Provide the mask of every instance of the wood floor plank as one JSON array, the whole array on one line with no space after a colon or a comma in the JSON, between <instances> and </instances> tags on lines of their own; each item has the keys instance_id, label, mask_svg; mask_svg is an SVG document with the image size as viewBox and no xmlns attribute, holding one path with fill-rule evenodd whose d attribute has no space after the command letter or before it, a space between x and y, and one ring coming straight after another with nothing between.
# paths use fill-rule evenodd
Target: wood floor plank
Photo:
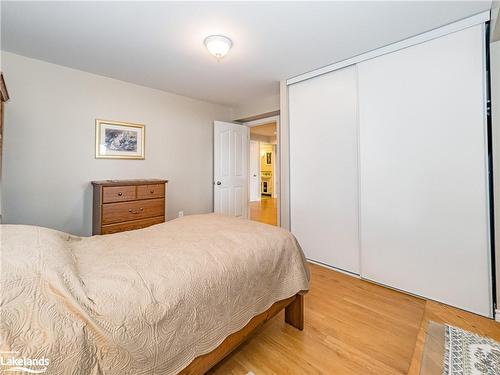
<instances>
[{"instance_id":1,"label":"wood floor plank","mask_svg":"<svg viewBox=\"0 0 500 375\"><path fill-rule=\"evenodd\" d=\"M250 219L254 221L258 221L264 223L277 226L277 198L265 198L261 200L249 203Z\"/></svg>"},{"instance_id":2,"label":"wood floor plank","mask_svg":"<svg viewBox=\"0 0 500 375\"><path fill-rule=\"evenodd\" d=\"M377 375L407 374L418 375L427 321L446 322L500 340L500 324L488 319L431 301L425 300L311 264L311 290L305 297L305 315L304 330L300 331L284 323L284 314L280 313L263 326L250 340L210 372L214 374L246 375L250 370L257 375L306 374L350 374Z\"/></svg>"},{"instance_id":3,"label":"wood floor plank","mask_svg":"<svg viewBox=\"0 0 500 375\"><path fill-rule=\"evenodd\" d=\"M446 305L433 301L428 300L426 304L425 312L418 335L412 360L408 373L412 375L418 375L420 370L423 350L429 321L433 321L437 323L451 325L500 341L500 323L493 320Z\"/></svg>"}]
</instances>

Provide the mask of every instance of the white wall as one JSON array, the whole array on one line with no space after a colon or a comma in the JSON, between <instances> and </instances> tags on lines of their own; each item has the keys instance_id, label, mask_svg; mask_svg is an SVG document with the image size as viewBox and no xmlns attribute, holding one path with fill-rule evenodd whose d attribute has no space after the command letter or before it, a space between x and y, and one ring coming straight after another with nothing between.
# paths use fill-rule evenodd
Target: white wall
<instances>
[{"instance_id":1,"label":"white wall","mask_svg":"<svg viewBox=\"0 0 500 375\"><path fill-rule=\"evenodd\" d=\"M495 186L494 190L495 208L495 223L496 253L497 300L497 302L500 302L500 41L490 44L491 84L492 110L493 146L494 168L494 176Z\"/></svg>"},{"instance_id":2,"label":"white wall","mask_svg":"<svg viewBox=\"0 0 500 375\"><path fill-rule=\"evenodd\" d=\"M276 95L258 97L250 101L246 101L246 102L234 108L233 119L235 120L244 119L253 116L271 112L276 111L280 109L280 94Z\"/></svg>"},{"instance_id":3,"label":"white wall","mask_svg":"<svg viewBox=\"0 0 500 375\"><path fill-rule=\"evenodd\" d=\"M168 178L168 218L174 218L179 210L184 210L186 214L211 212L213 208L212 190L213 186L213 120L230 120L232 109L44 62L2 51L3 70L11 98L6 105L4 139L4 155L2 177L2 209L3 223L34 224L58 229L79 235L91 235L92 193L90 180L137 178ZM146 125L146 160L117 160L95 159L95 118L141 123Z\"/></svg>"}]
</instances>

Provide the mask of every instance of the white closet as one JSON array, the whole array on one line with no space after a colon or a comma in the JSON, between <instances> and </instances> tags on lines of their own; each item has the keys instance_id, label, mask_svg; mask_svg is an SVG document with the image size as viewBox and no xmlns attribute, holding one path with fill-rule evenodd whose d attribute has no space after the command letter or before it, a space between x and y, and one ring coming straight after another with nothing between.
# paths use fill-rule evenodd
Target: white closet
<instances>
[{"instance_id":1,"label":"white closet","mask_svg":"<svg viewBox=\"0 0 500 375\"><path fill-rule=\"evenodd\" d=\"M332 265L343 270L359 274L358 194L357 95L357 80L355 67L349 67L326 74L316 79L307 80L293 85L289 88L289 112L291 128L290 138L291 188L291 230L305 247L309 259L323 264Z\"/></svg>"},{"instance_id":2,"label":"white closet","mask_svg":"<svg viewBox=\"0 0 500 375\"><path fill-rule=\"evenodd\" d=\"M485 47L484 23L476 25L359 62L351 66L289 85L290 177L290 210L291 230L298 237L308 259L360 275L364 278L487 316L492 314L486 121L485 112Z\"/></svg>"}]
</instances>

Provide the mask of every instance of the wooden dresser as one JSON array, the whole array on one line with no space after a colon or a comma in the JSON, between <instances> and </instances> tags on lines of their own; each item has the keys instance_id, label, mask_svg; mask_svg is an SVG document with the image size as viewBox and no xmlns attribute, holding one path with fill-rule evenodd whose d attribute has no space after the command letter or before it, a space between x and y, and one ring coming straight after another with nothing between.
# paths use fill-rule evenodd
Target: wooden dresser
<instances>
[{"instance_id":1,"label":"wooden dresser","mask_svg":"<svg viewBox=\"0 0 500 375\"><path fill-rule=\"evenodd\" d=\"M102 234L107 234L143 228L166 221L165 211L166 204L166 188L167 180L155 179L149 179L147 180L115 180L93 181L93 235Z\"/></svg>"}]
</instances>

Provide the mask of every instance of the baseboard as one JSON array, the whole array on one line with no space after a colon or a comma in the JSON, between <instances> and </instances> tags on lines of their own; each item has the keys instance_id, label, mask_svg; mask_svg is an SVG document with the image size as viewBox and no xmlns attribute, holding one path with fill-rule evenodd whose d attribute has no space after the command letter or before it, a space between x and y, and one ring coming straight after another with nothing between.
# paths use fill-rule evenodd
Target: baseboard
<instances>
[{"instance_id":1,"label":"baseboard","mask_svg":"<svg viewBox=\"0 0 500 375\"><path fill-rule=\"evenodd\" d=\"M360 279L361 278L359 274L356 274L352 272L346 271L342 269L335 267L316 261L306 258L307 261L311 263L328 269L342 273L350 276L355 277Z\"/></svg>"},{"instance_id":2,"label":"baseboard","mask_svg":"<svg viewBox=\"0 0 500 375\"><path fill-rule=\"evenodd\" d=\"M500 322L500 309L496 309L495 312L495 320L498 322Z\"/></svg>"}]
</instances>

